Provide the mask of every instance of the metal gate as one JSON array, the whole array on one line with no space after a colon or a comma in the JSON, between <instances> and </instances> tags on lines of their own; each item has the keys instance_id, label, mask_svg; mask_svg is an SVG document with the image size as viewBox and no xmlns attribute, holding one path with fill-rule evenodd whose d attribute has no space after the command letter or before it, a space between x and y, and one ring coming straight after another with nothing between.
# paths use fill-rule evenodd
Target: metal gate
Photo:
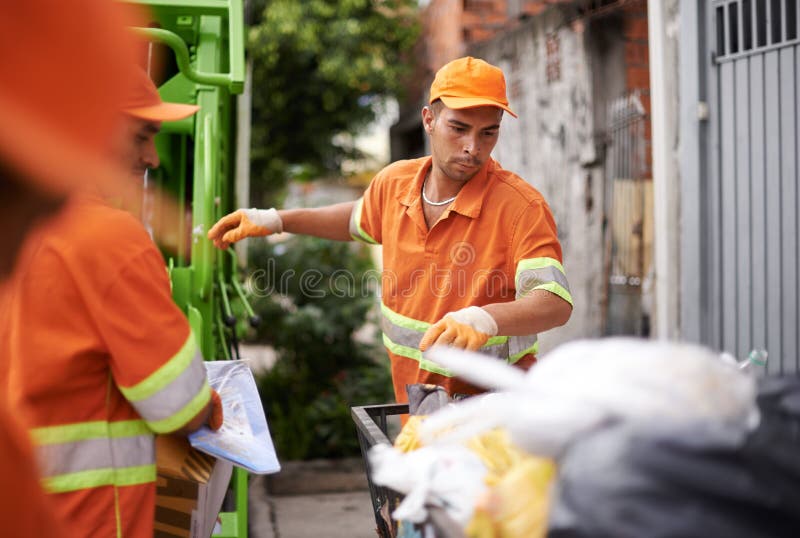
<instances>
[{"instance_id":1,"label":"metal gate","mask_svg":"<svg viewBox=\"0 0 800 538\"><path fill-rule=\"evenodd\" d=\"M706 48L711 51L708 72L709 123L707 173L700 203L704 224L701 228L704 261L700 287L707 309L702 338L707 344L744 358L752 348L767 348L769 372L797 372L800 335L798 324L800 248L798 244L800 196L798 185L798 155L800 151L798 91L800 80L799 0L716 0L706 3Z\"/></svg>"},{"instance_id":2,"label":"metal gate","mask_svg":"<svg viewBox=\"0 0 800 538\"><path fill-rule=\"evenodd\" d=\"M607 107L606 149L604 194L605 204L604 211L606 222L604 254L605 291L604 310L604 335L650 335L650 305L647 274L651 268L652 256L652 180L649 160L650 148L646 133L648 118L642 103L640 90L635 90L610 102Z\"/></svg>"}]
</instances>

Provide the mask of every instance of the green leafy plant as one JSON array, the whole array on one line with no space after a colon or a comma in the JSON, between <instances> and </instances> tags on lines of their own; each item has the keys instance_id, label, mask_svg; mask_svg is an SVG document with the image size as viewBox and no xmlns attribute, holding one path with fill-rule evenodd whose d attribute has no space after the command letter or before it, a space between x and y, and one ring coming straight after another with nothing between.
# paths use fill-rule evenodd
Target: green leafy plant
<instances>
[{"instance_id":1,"label":"green leafy plant","mask_svg":"<svg viewBox=\"0 0 800 538\"><path fill-rule=\"evenodd\" d=\"M252 148L251 155L252 201L259 206L269 206L283 189L288 179L315 178L338 170L343 159L358 157L358 151L351 145L352 137L336 137L342 133L353 134L374 119L386 97L398 96L412 67L409 54L419 34L415 0L264 0L254 2L248 39L248 52L253 64Z\"/></svg>"},{"instance_id":2,"label":"green leafy plant","mask_svg":"<svg viewBox=\"0 0 800 538\"><path fill-rule=\"evenodd\" d=\"M370 331L363 331L376 304L375 292L378 274L374 269L367 248L360 244L335 242L297 236L275 246L263 242L250 256L252 271L247 281L252 293L259 297L253 304L263 320L256 339L275 348L279 358L271 370L258 378L259 389L279 456L290 460L358 455L359 449L355 430L350 414L350 406L388 402L392 400L391 378L387 359L378 341L377 327ZM361 337L353 337L358 330Z\"/></svg>"}]
</instances>

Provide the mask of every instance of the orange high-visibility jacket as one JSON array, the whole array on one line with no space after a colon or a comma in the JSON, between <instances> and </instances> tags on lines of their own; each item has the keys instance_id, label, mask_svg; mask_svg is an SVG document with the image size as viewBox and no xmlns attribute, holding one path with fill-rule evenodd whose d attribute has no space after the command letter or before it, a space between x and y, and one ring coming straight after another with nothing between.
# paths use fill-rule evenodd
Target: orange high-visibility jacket
<instances>
[{"instance_id":1,"label":"orange high-visibility jacket","mask_svg":"<svg viewBox=\"0 0 800 538\"><path fill-rule=\"evenodd\" d=\"M383 265L381 297L383 340L390 356L395 394L399 402L406 401L405 384L428 383L444 386L451 394L475 394L481 389L453 377L448 371L423 358L418 345L424 332L447 313L467 307L512 301L536 290L546 290L573 304L562 263L562 254L552 213L540 193L520 178L489 159L477 174L465 184L452 204L429 231L425 221L421 197L423 181L432 163L431 157L393 163L377 174L352 212L350 230L353 239L383 246ZM537 335L499 336L490 338L481 351L525 368L533 364L537 350Z\"/></svg>"},{"instance_id":2,"label":"orange high-visibility jacket","mask_svg":"<svg viewBox=\"0 0 800 538\"><path fill-rule=\"evenodd\" d=\"M0 476L2 476L2 488L0 488L0 527L3 536L34 537L50 537L57 538L69 536L60 523L56 520L50 499L46 497L40 483L39 472L35 462L30 441L26 432L6 411L5 406L0 406Z\"/></svg>"},{"instance_id":3,"label":"orange high-visibility jacket","mask_svg":"<svg viewBox=\"0 0 800 538\"><path fill-rule=\"evenodd\" d=\"M57 514L68 526L69 536L100 537L152 537L155 500L155 469L154 434L180 429L209 403L210 393L203 364L187 320L172 300L169 282L162 257L141 224L133 216L90 198L72 199L62 213L39 229L26 245L17 271L7 289L8 320L6 349L9 359L5 375L7 402L30 432L37 448L45 488L52 493Z\"/></svg>"}]
</instances>

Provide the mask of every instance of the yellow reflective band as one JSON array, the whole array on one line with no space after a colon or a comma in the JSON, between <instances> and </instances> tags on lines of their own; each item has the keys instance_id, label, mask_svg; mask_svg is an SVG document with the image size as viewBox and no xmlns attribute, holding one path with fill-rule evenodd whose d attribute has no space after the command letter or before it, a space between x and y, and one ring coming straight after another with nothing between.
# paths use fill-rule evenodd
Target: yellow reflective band
<instances>
[{"instance_id":1,"label":"yellow reflective band","mask_svg":"<svg viewBox=\"0 0 800 538\"><path fill-rule=\"evenodd\" d=\"M505 344L508 340L509 336L491 336L487 341L482 347L484 348L502 344Z\"/></svg>"},{"instance_id":2,"label":"yellow reflective band","mask_svg":"<svg viewBox=\"0 0 800 538\"><path fill-rule=\"evenodd\" d=\"M43 486L49 493L60 493L110 485L121 486L127 486L150 483L156 481L156 464L138 466L119 469L108 468L91 470L54 476L42 479Z\"/></svg>"},{"instance_id":3,"label":"yellow reflective band","mask_svg":"<svg viewBox=\"0 0 800 538\"><path fill-rule=\"evenodd\" d=\"M535 290L544 290L548 291L557 295L566 301L571 305L573 305L573 301L570 293L564 288L559 284L554 282L550 282L545 284L540 285L533 288Z\"/></svg>"},{"instance_id":4,"label":"yellow reflective band","mask_svg":"<svg viewBox=\"0 0 800 538\"><path fill-rule=\"evenodd\" d=\"M211 396L211 390L208 384L204 383L203 387L194 398L179 411L170 417L157 421L147 423L152 430L158 433L166 433L174 431L184 426L204 408L209 404Z\"/></svg>"},{"instance_id":5,"label":"yellow reflective band","mask_svg":"<svg viewBox=\"0 0 800 538\"><path fill-rule=\"evenodd\" d=\"M564 275L565 271L561 263L555 259L547 257L542 257L540 258L525 259L518 261L516 273L518 274L525 270L534 269L538 269L546 267L555 267Z\"/></svg>"},{"instance_id":6,"label":"yellow reflective band","mask_svg":"<svg viewBox=\"0 0 800 538\"><path fill-rule=\"evenodd\" d=\"M80 441L98 438L117 437L128 437L153 433L142 419L115 422L101 421L94 421L54 426L34 428L29 431L37 444L46 445Z\"/></svg>"},{"instance_id":7,"label":"yellow reflective band","mask_svg":"<svg viewBox=\"0 0 800 538\"><path fill-rule=\"evenodd\" d=\"M510 356L508 359L508 364L514 364L526 355L530 354L537 355L538 351L539 344L538 339L534 345L522 351Z\"/></svg>"},{"instance_id":8,"label":"yellow reflective band","mask_svg":"<svg viewBox=\"0 0 800 538\"><path fill-rule=\"evenodd\" d=\"M393 311L383 303L381 303L381 310L383 315L392 323L398 326L424 333L432 324L407 317Z\"/></svg>"},{"instance_id":9,"label":"yellow reflective band","mask_svg":"<svg viewBox=\"0 0 800 538\"><path fill-rule=\"evenodd\" d=\"M350 229L351 235L354 239L363 241L372 244L379 244L377 241L364 231L361 225L361 221L363 201L363 196L357 202L353 210L351 218L351 225Z\"/></svg>"},{"instance_id":10,"label":"yellow reflective band","mask_svg":"<svg viewBox=\"0 0 800 538\"><path fill-rule=\"evenodd\" d=\"M139 383L131 387L118 387L129 402L135 402L148 398L166 386L182 373L191 363L197 352L197 346L194 334L191 330L188 336L182 347L171 359L152 374Z\"/></svg>"},{"instance_id":11,"label":"yellow reflective band","mask_svg":"<svg viewBox=\"0 0 800 538\"><path fill-rule=\"evenodd\" d=\"M150 435L153 433L143 420L130 420L128 421L117 421L109 423L109 437L115 438L120 437L130 437L142 435Z\"/></svg>"},{"instance_id":12,"label":"yellow reflective band","mask_svg":"<svg viewBox=\"0 0 800 538\"><path fill-rule=\"evenodd\" d=\"M448 370L439 366L435 363L426 359L422 356L422 352L418 349L394 343L384 334L383 339L383 343L388 350L397 355L413 359L418 361L420 369L441 375L447 377L453 377L453 374Z\"/></svg>"}]
</instances>

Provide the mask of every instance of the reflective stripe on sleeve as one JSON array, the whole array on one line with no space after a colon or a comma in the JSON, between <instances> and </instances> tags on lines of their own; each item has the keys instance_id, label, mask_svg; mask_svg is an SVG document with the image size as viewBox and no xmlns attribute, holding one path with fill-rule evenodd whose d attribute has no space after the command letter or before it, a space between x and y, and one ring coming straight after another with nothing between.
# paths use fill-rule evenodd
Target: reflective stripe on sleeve
<instances>
[{"instance_id":1,"label":"reflective stripe on sleeve","mask_svg":"<svg viewBox=\"0 0 800 538\"><path fill-rule=\"evenodd\" d=\"M31 433L36 445L44 484L48 491L58 493L108 485L124 486L154 482L156 475L154 439L151 430L140 420L114 422L96 421L32 429Z\"/></svg>"},{"instance_id":2,"label":"reflective stripe on sleeve","mask_svg":"<svg viewBox=\"0 0 800 538\"><path fill-rule=\"evenodd\" d=\"M211 397L211 389L207 382L204 381L200 391L195 396L195 397L176 413L170 417L159 421L147 421L148 426L155 432L160 433L165 433L172 432L184 426L202 410L209 404Z\"/></svg>"},{"instance_id":3,"label":"reflective stripe on sleeve","mask_svg":"<svg viewBox=\"0 0 800 538\"><path fill-rule=\"evenodd\" d=\"M562 264L553 258L544 258L522 259L517 265L515 280L516 298L525 297L535 290L545 290L553 293L573 305L568 282Z\"/></svg>"},{"instance_id":4,"label":"reflective stripe on sleeve","mask_svg":"<svg viewBox=\"0 0 800 538\"><path fill-rule=\"evenodd\" d=\"M387 349L395 354L418 361L420 369L448 377L454 377L451 372L424 358L419 346L423 335L432 324L401 315L393 311L381 303L382 316L381 325L383 333L383 342ZM509 364L513 364L527 354L536 354L538 350L537 335L528 335L524 336L492 336L478 352L506 360Z\"/></svg>"},{"instance_id":5,"label":"reflective stripe on sleeve","mask_svg":"<svg viewBox=\"0 0 800 538\"><path fill-rule=\"evenodd\" d=\"M361 218L363 206L363 196L356 203L352 211L349 226L349 233L353 239L371 244L380 244L362 229L361 225Z\"/></svg>"},{"instance_id":6,"label":"reflective stripe on sleeve","mask_svg":"<svg viewBox=\"0 0 800 538\"><path fill-rule=\"evenodd\" d=\"M159 433L174 431L193 418L210 400L210 391L206 379L206 372L194 336L191 331L185 343L176 355L147 378L132 387L119 387L122 393L147 422L151 429Z\"/></svg>"}]
</instances>

